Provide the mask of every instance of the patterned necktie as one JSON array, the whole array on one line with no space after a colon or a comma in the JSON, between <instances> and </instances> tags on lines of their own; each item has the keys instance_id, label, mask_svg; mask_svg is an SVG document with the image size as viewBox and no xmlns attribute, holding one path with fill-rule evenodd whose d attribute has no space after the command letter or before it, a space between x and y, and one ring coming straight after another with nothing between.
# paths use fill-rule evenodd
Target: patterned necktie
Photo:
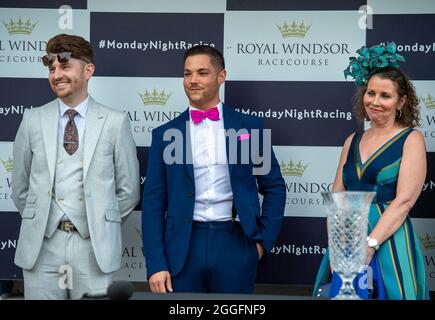
<instances>
[{"instance_id":1,"label":"patterned necktie","mask_svg":"<svg viewBox=\"0 0 435 320\"><path fill-rule=\"evenodd\" d=\"M191 110L191 115L192 121L196 124L201 122L206 118L207 118L213 121L217 121L220 119L219 115L219 111L217 107L214 107L210 109L204 112L204 111L195 110Z\"/></svg>"},{"instance_id":2,"label":"patterned necktie","mask_svg":"<svg viewBox=\"0 0 435 320\"><path fill-rule=\"evenodd\" d=\"M66 152L70 155L74 154L77 150L79 146L79 138L78 131L76 125L74 121L74 117L78 114L74 109L70 109L66 112L69 118L69 119L65 127L64 136L64 147Z\"/></svg>"}]
</instances>

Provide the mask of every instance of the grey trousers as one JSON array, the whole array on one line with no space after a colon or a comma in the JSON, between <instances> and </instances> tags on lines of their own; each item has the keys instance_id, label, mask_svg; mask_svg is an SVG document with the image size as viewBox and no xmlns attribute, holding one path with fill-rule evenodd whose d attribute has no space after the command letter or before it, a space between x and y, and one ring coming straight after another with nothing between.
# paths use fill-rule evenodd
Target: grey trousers
<instances>
[{"instance_id":1,"label":"grey trousers","mask_svg":"<svg viewBox=\"0 0 435 320\"><path fill-rule=\"evenodd\" d=\"M81 299L85 294L92 295L104 294L112 281L113 277L113 272L108 274L101 271L96 261L92 247L90 238L84 240L78 232L67 232L57 229L51 238L44 238L41 250L37 261L34 267L29 270L23 270L24 280L24 291L25 299L33 300L52 299L62 300L69 299Z\"/></svg>"}]
</instances>

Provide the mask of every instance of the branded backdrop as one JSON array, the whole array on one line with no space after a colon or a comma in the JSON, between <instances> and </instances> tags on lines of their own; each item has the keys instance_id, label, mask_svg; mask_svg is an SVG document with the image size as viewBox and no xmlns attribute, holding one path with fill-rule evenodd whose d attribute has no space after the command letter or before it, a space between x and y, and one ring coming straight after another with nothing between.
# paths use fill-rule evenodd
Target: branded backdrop
<instances>
[{"instance_id":1,"label":"branded backdrop","mask_svg":"<svg viewBox=\"0 0 435 320\"><path fill-rule=\"evenodd\" d=\"M428 174L421 196L411 214L423 249L431 290L435 289L435 102L435 1L413 0L371 0L326 1L248 0L83 0L79 1L55 0L2 0L0 4L0 271L0 279L20 279L22 271L12 263L21 220L11 199L11 172L16 159L12 159L13 140L25 109L39 106L55 98L47 82L47 70L40 64L47 40L58 33L79 34L90 40L95 50L96 74L90 82L90 94L103 103L128 113L141 165L141 186L146 178L146 165L152 130L177 116L187 108L187 102L182 85L183 70L182 59L185 49L197 44L209 44L223 51L226 60L228 77L221 91L222 100L240 112L264 118L265 127L272 129L272 141L287 187L285 219L281 235L268 260L260 266L257 282L269 284L313 285L318 266L327 246L325 208L320 192L331 188L342 145L348 134L360 129L351 111L351 102L355 84L342 78L349 59L360 46L396 40L399 52L408 60L403 69L413 78L421 103L422 125L419 129L425 136L428 159ZM123 225L123 265L117 276L120 280L146 281L146 271L141 242L140 203Z\"/></svg>"}]
</instances>

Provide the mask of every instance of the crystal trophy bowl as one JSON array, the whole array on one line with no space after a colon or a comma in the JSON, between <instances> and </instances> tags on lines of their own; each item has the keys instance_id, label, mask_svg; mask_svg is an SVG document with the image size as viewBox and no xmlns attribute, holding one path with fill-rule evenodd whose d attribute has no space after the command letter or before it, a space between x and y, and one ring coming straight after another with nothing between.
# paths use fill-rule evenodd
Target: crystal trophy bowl
<instances>
[{"instance_id":1,"label":"crystal trophy bowl","mask_svg":"<svg viewBox=\"0 0 435 320\"><path fill-rule=\"evenodd\" d=\"M328 244L330 257L330 261L332 268L340 277L342 281L342 285L337 296L333 299L343 300L346 299L358 300L359 298L352 283L354 279L363 268L366 256L366 242L368 223L368 215L371 203L376 193L374 192L358 192L346 191L344 192L323 192L321 193L326 203L327 209Z\"/></svg>"}]
</instances>

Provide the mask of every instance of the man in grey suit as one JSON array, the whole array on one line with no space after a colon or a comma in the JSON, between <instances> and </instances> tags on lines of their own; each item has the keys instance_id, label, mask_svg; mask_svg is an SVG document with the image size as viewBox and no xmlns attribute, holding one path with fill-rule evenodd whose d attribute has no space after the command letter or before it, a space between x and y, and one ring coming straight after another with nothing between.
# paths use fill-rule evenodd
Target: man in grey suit
<instances>
[{"instance_id":1,"label":"man in grey suit","mask_svg":"<svg viewBox=\"0 0 435 320\"><path fill-rule=\"evenodd\" d=\"M131 212L139 201L139 167L136 150L128 118L123 112L111 109L98 103L88 95L87 85L94 72L93 51L89 42L79 36L60 34L49 40L43 62L49 71L48 79L52 89L59 98L41 107L25 111L15 140L13 151L14 165L12 177L13 200L22 217L21 228L14 263L23 268L25 299L79 299L85 294L103 294L111 282L114 271L121 267L121 220Z\"/></svg>"}]
</instances>

